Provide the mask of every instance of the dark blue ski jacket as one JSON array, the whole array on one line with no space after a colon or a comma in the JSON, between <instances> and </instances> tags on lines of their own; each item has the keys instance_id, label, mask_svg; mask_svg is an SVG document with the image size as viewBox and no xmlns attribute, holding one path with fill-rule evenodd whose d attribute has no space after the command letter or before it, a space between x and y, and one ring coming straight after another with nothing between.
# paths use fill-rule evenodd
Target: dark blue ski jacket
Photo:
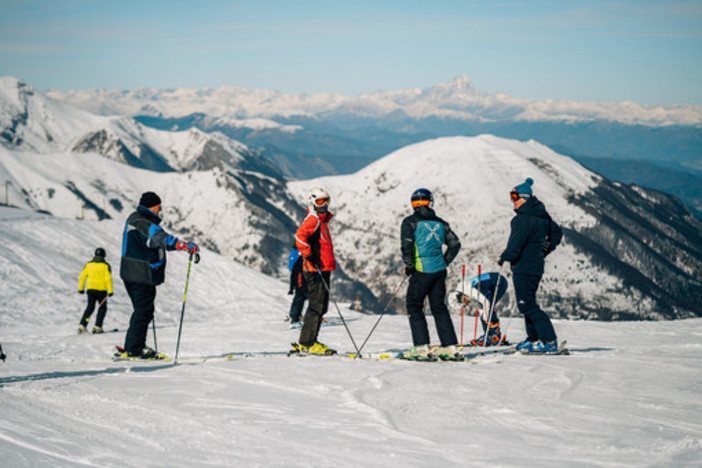
<instances>
[{"instance_id":1,"label":"dark blue ski jacket","mask_svg":"<svg viewBox=\"0 0 702 468\"><path fill-rule=\"evenodd\" d=\"M516 215L511 222L511 231L507 246L500 258L511 263L512 273L534 275L543 275L544 269L544 258L558 246L562 238L562 230L551 218L547 212L543 203L532 195L519 209L515 210Z\"/></svg>"},{"instance_id":2,"label":"dark blue ski jacket","mask_svg":"<svg viewBox=\"0 0 702 468\"><path fill-rule=\"evenodd\" d=\"M179 239L165 232L159 225L161 221L159 217L146 207L139 205L136 211L129 216L126 222L123 237L122 255L120 269L120 276L124 281L152 285L158 285L164 282L165 278L166 256L166 250L174 250Z\"/></svg>"}]
</instances>

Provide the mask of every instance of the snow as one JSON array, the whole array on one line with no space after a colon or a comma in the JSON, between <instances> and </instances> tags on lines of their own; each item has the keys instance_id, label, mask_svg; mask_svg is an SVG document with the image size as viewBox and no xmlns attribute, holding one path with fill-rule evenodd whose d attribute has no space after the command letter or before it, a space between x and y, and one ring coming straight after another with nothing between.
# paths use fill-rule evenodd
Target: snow
<instances>
[{"instance_id":1,"label":"snow","mask_svg":"<svg viewBox=\"0 0 702 468\"><path fill-rule=\"evenodd\" d=\"M116 363L109 359L113 345L122 344L131 308L118 274L122 220L97 222L63 219L5 207L0 208L0 235L5 253L0 258L0 340L9 360L0 366L0 456L3 466L320 466L537 466L699 466L702 462L702 428L701 415L702 319L668 322L611 323L554 321L560 338L569 340L571 357L483 356L472 362L427 364L398 361L357 361L341 358L289 358L281 356L223 359L228 352L284 352L297 335L283 322L290 300L287 285L207 250L192 268L178 365L154 362ZM105 247L115 275L115 296L110 301L105 327L121 332L94 336L74 334L86 299L75 294L78 274L97 246ZM166 282L158 288L156 321L159 349L174 354L185 281L186 255L170 253ZM366 349L370 352L402 350L411 344L406 316L384 316ZM345 352L353 347L332 306L328 315L331 325L321 329L320 340ZM365 337L378 317L358 314L339 304L357 343ZM506 318L507 304L500 312L511 341L524 337L519 318Z\"/></svg>"},{"instance_id":2,"label":"snow","mask_svg":"<svg viewBox=\"0 0 702 468\"><path fill-rule=\"evenodd\" d=\"M101 149L104 156L119 162L126 162L119 150L119 141L133 154L138 157L142 156L144 144L163 157L168 165L177 170L189 169L202 154L206 143L215 143L229 153L234 160L243 160L242 153L249 151L245 145L229 138L219 132L206 133L196 129L177 132L162 131L144 126L129 117L121 116L106 117L90 113L66 103L56 101L36 91L30 86L15 79L5 77L0 79L0 128L10 129L17 134L14 146L25 151L44 153L75 151L81 142L99 132L104 132L107 140ZM280 128L285 131L294 132L296 128ZM265 128L263 122L254 122L260 128ZM11 123L17 121L16 126Z\"/></svg>"}]
</instances>

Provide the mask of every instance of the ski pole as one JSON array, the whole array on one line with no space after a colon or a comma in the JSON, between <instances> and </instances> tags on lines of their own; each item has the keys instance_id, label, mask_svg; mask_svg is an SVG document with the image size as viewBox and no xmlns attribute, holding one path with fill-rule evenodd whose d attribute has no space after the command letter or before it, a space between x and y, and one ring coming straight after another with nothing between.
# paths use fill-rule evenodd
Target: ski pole
<instances>
[{"instance_id":1,"label":"ski pole","mask_svg":"<svg viewBox=\"0 0 702 468\"><path fill-rule=\"evenodd\" d=\"M343 316L336 302L331 295L329 287L322 274L321 270L317 270L319 274L321 280L328 294L330 299L334 304L339 315L356 351L356 354L359 355L360 353L359 349L356 344Z\"/></svg>"},{"instance_id":2,"label":"ski pole","mask_svg":"<svg viewBox=\"0 0 702 468\"><path fill-rule=\"evenodd\" d=\"M510 314L507 321L506 325L502 334L503 338L503 340L506 340L507 332L509 328L510 323L513 317L514 313L517 308L517 303L515 297L515 302L513 306L510 311Z\"/></svg>"},{"instance_id":3,"label":"ski pole","mask_svg":"<svg viewBox=\"0 0 702 468\"><path fill-rule=\"evenodd\" d=\"M464 341L463 336L464 338L464 314L465 306L464 301L465 293L464 295L465 275L465 263L462 266L462 276L461 299L461 323L460 342L460 346L463 347Z\"/></svg>"},{"instance_id":4,"label":"ski pole","mask_svg":"<svg viewBox=\"0 0 702 468\"><path fill-rule=\"evenodd\" d=\"M157 340L156 334L155 315L152 319L152 326L154 341L154 347L155 351L158 351Z\"/></svg>"},{"instance_id":5,"label":"ski pole","mask_svg":"<svg viewBox=\"0 0 702 468\"><path fill-rule=\"evenodd\" d=\"M476 311L474 329L474 338L473 342L477 341L477 330L479 313L479 309L476 305ZM481 293L481 266L479 263L478 268L478 292Z\"/></svg>"},{"instance_id":6,"label":"ski pole","mask_svg":"<svg viewBox=\"0 0 702 468\"><path fill-rule=\"evenodd\" d=\"M358 354L353 358L360 357L360 353L378 325L383 316L384 315L395 298L397 294L409 277L405 276L405 277L399 285L395 290L392 296L381 313L368 335L358 350Z\"/></svg>"},{"instance_id":7,"label":"ski pole","mask_svg":"<svg viewBox=\"0 0 702 468\"><path fill-rule=\"evenodd\" d=\"M179 347L181 336L184 314L187 296L191 267L194 258L196 264L199 263L200 257L198 253L193 254L191 251L189 258L183 300L180 319L177 341L176 351L174 359L174 364L176 364L178 359Z\"/></svg>"},{"instance_id":8,"label":"ski pole","mask_svg":"<svg viewBox=\"0 0 702 468\"><path fill-rule=\"evenodd\" d=\"M487 326L484 336L483 343L483 350L487 345L488 337L488 333L490 329L491 319L492 321L493 310L494 306L500 279L503 267L501 265L497 275L497 279L495 284L491 302L490 303Z\"/></svg>"}]
</instances>

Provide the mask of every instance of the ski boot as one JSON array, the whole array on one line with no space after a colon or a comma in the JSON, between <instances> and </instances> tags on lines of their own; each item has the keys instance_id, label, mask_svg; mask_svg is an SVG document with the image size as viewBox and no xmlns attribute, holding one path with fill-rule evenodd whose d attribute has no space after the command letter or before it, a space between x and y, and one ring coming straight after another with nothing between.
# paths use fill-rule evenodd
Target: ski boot
<instances>
[{"instance_id":1,"label":"ski boot","mask_svg":"<svg viewBox=\"0 0 702 468\"><path fill-rule=\"evenodd\" d=\"M487 332L487 346L496 346L502 344L503 338L501 334L499 322L493 322L490 326ZM471 346L484 346L485 334L471 341Z\"/></svg>"},{"instance_id":2,"label":"ski boot","mask_svg":"<svg viewBox=\"0 0 702 468\"><path fill-rule=\"evenodd\" d=\"M558 344L557 339L549 342L545 342L540 341L530 342L530 346L526 346L519 350L520 353L525 354L554 354L558 352Z\"/></svg>"},{"instance_id":3,"label":"ski boot","mask_svg":"<svg viewBox=\"0 0 702 468\"><path fill-rule=\"evenodd\" d=\"M136 357L136 358L148 360L153 359L158 359L158 354L154 349L147 347L143 347L139 354L128 354L129 357Z\"/></svg>"},{"instance_id":4,"label":"ski boot","mask_svg":"<svg viewBox=\"0 0 702 468\"><path fill-rule=\"evenodd\" d=\"M316 355L331 355L338 354L336 350L332 349L320 342L315 342L312 346L308 348L308 353Z\"/></svg>"},{"instance_id":5,"label":"ski boot","mask_svg":"<svg viewBox=\"0 0 702 468\"><path fill-rule=\"evenodd\" d=\"M432 351L432 355L439 359L443 361L464 361L464 356L459 353L455 345L451 345L444 347L439 347Z\"/></svg>"},{"instance_id":6,"label":"ski boot","mask_svg":"<svg viewBox=\"0 0 702 468\"><path fill-rule=\"evenodd\" d=\"M429 345L419 345L421 346L416 346L410 349L401 355L401 359L407 360L422 361L435 361L436 358L431 352Z\"/></svg>"},{"instance_id":7,"label":"ski boot","mask_svg":"<svg viewBox=\"0 0 702 468\"><path fill-rule=\"evenodd\" d=\"M527 350L527 351L532 349L533 345L537 340L533 340L533 341L528 338L526 338L526 339L516 345L515 350L519 352L522 352L523 350Z\"/></svg>"},{"instance_id":8,"label":"ski boot","mask_svg":"<svg viewBox=\"0 0 702 468\"><path fill-rule=\"evenodd\" d=\"M98 326L94 326L92 330L92 334L100 334L104 333L104 332L103 328Z\"/></svg>"},{"instance_id":9,"label":"ski boot","mask_svg":"<svg viewBox=\"0 0 702 468\"><path fill-rule=\"evenodd\" d=\"M88 330L87 329L83 324L80 324L77 332L78 334L82 334L87 333Z\"/></svg>"}]
</instances>

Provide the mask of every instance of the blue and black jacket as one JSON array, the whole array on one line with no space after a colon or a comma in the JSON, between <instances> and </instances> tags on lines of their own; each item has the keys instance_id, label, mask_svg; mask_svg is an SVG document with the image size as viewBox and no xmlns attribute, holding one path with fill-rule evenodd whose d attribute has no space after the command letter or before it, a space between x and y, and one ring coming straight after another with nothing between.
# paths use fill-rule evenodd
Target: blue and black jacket
<instances>
[{"instance_id":1,"label":"blue and black jacket","mask_svg":"<svg viewBox=\"0 0 702 468\"><path fill-rule=\"evenodd\" d=\"M543 203L536 198L532 196L516 211L516 215L511 222L511 231L507 246L501 256L503 260L511 263L511 269L513 273L541 276L544 271L544 258L558 246L562 238L562 230L551 218L547 212Z\"/></svg>"},{"instance_id":2,"label":"blue and black jacket","mask_svg":"<svg viewBox=\"0 0 702 468\"><path fill-rule=\"evenodd\" d=\"M426 206L419 206L414 213L403 220L401 228L401 244L402 258L405 265L423 273L435 273L444 271L459 252L461 245L457 236L450 228L449 224L437 216L433 210ZM442 250L445 243L448 247L445 254Z\"/></svg>"},{"instance_id":3,"label":"blue and black jacket","mask_svg":"<svg viewBox=\"0 0 702 468\"><path fill-rule=\"evenodd\" d=\"M129 216L126 222L123 237L122 254L120 270L120 276L124 281L152 285L158 285L164 282L165 278L166 256L166 250L174 250L179 239L168 234L159 226L161 219L146 207L139 205L134 213Z\"/></svg>"}]
</instances>

